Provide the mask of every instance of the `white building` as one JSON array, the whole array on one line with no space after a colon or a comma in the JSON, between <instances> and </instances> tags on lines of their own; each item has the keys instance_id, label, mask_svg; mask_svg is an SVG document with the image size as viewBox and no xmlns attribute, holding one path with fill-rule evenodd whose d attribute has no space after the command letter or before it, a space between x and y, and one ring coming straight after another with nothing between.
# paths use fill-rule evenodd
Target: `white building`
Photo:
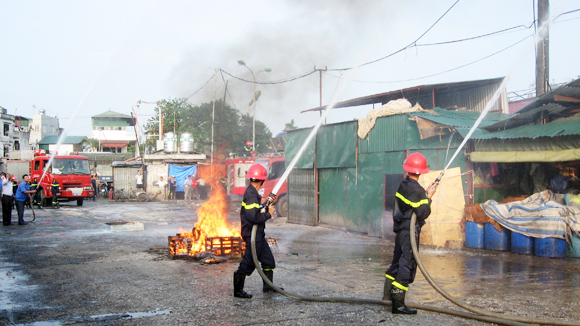
<instances>
[{"instance_id":1,"label":"white building","mask_svg":"<svg viewBox=\"0 0 580 326\"><path fill-rule=\"evenodd\" d=\"M18 116L11 115L6 113L8 111L4 108L0 108L0 120L2 131L0 134L0 157L8 157L10 152L30 149L29 142L29 119Z\"/></svg>"},{"instance_id":2,"label":"white building","mask_svg":"<svg viewBox=\"0 0 580 326\"><path fill-rule=\"evenodd\" d=\"M99 141L99 146L98 151L117 152L126 152L130 142L136 141L136 136L134 127L135 125L133 117L112 111L110 110L101 114L91 117L92 121L92 125L91 138Z\"/></svg>"},{"instance_id":3,"label":"white building","mask_svg":"<svg viewBox=\"0 0 580 326\"><path fill-rule=\"evenodd\" d=\"M46 136L58 136L60 132L59 126L59 122L58 118L46 115L44 110L39 110L39 114L33 115L32 122L30 126L30 136L29 140L30 146L34 149L38 149L38 142Z\"/></svg>"}]
</instances>

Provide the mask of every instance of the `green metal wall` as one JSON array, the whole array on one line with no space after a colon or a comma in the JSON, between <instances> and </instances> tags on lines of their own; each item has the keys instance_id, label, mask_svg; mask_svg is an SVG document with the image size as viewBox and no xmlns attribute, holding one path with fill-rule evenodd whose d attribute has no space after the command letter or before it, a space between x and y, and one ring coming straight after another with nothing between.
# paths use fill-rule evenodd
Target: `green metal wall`
<instances>
[{"instance_id":1,"label":"green metal wall","mask_svg":"<svg viewBox=\"0 0 580 326\"><path fill-rule=\"evenodd\" d=\"M347 212L347 196L348 174L346 168L330 168L326 169L319 169L319 223L328 224L338 226L349 226Z\"/></svg>"},{"instance_id":2,"label":"green metal wall","mask_svg":"<svg viewBox=\"0 0 580 326\"><path fill-rule=\"evenodd\" d=\"M355 231L367 233L372 236L381 236L381 222L385 200L392 200L392 194L385 194L385 187L391 192L398 186L399 175L403 175L402 163L407 152L419 152L425 155L431 170L442 170L445 166L449 135L421 140L415 121L408 120L408 114L377 118L377 123L365 140L356 137L357 127L356 122L323 126L316 136L316 147L313 140L298 162L297 168L313 168L315 161L318 174L319 204L318 209L319 223L343 227ZM289 164L312 129L304 129L288 133L286 143L286 164ZM457 133L452 139L447 158L449 161L462 139ZM461 153L449 167L459 167L465 172L465 157ZM290 189L290 206L295 205ZM359 152L357 157L356 152L357 140ZM386 179L393 184L384 184ZM316 149L316 159L314 155Z\"/></svg>"},{"instance_id":3,"label":"green metal wall","mask_svg":"<svg viewBox=\"0 0 580 326\"><path fill-rule=\"evenodd\" d=\"M356 141L357 121L347 123L335 124L328 126L322 126L318 132L316 142L316 166L319 168L346 167L354 167L356 164Z\"/></svg>"},{"instance_id":4,"label":"green metal wall","mask_svg":"<svg viewBox=\"0 0 580 326\"><path fill-rule=\"evenodd\" d=\"M286 138L285 155L285 163L287 167L297 154L301 147L305 142L312 130L312 128L307 129L303 129L292 131L288 131ZM314 137L307 146L297 162L294 168L303 169L310 169L314 167L314 155L315 151L316 137Z\"/></svg>"}]
</instances>

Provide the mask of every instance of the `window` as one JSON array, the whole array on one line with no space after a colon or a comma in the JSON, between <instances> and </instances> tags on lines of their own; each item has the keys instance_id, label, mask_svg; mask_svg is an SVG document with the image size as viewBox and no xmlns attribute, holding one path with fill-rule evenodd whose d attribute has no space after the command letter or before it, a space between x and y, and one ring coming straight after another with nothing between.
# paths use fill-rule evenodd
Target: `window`
<instances>
[{"instance_id":1,"label":"window","mask_svg":"<svg viewBox=\"0 0 580 326\"><path fill-rule=\"evenodd\" d=\"M8 123L4 123L4 136L9 136L10 126Z\"/></svg>"}]
</instances>

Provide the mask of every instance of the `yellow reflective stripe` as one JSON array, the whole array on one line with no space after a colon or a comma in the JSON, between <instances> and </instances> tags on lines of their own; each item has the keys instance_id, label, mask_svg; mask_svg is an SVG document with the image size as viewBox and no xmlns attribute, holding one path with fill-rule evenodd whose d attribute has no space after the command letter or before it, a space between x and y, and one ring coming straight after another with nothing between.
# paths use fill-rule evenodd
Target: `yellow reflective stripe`
<instances>
[{"instance_id":1,"label":"yellow reflective stripe","mask_svg":"<svg viewBox=\"0 0 580 326\"><path fill-rule=\"evenodd\" d=\"M391 283L393 284L392 285L402 290L407 291L408 291L408 287L406 287L395 281Z\"/></svg>"},{"instance_id":2,"label":"yellow reflective stripe","mask_svg":"<svg viewBox=\"0 0 580 326\"><path fill-rule=\"evenodd\" d=\"M429 200L427 199L423 199L418 202L412 202L404 197L404 196L397 192L396 195L396 197L402 200L405 204L409 205L414 208L416 208L424 204L429 204Z\"/></svg>"},{"instance_id":3,"label":"yellow reflective stripe","mask_svg":"<svg viewBox=\"0 0 580 326\"><path fill-rule=\"evenodd\" d=\"M251 204L249 205L244 202L242 202L242 207L246 209L248 209L259 208L259 204L257 203Z\"/></svg>"},{"instance_id":4,"label":"yellow reflective stripe","mask_svg":"<svg viewBox=\"0 0 580 326\"><path fill-rule=\"evenodd\" d=\"M271 268L273 269L263 269L263 271L272 271L275 269Z\"/></svg>"},{"instance_id":5,"label":"yellow reflective stripe","mask_svg":"<svg viewBox=\"0 0 580 326\"><path fill-rule=\"evenodd\" d=\"M387 274L385 274L385 277L389 279L394 281L395 279L395 278Z\"/></svg>"}]
</instances>

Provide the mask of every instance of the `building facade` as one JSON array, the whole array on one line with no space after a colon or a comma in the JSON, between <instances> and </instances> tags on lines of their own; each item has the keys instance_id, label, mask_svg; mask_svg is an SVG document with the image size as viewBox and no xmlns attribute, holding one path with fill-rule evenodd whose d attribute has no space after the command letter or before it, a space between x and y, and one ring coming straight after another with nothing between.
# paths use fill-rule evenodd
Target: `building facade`
<instances>
[{"instance_id":1,"label":"building facade","mask_svg":"<svg viewBox=\"0 0 580 326\"><path fill-rule=\"evenodd\" d=\"M135 125L133 117L112 111L110 110L101 114L91 117L92 121L92 125L91 138L98 141L98 151L111 152L115 153L120 152L127 152L127 147L136 140L136 136L134 127Z\"/></svg>"}]
</instances>

